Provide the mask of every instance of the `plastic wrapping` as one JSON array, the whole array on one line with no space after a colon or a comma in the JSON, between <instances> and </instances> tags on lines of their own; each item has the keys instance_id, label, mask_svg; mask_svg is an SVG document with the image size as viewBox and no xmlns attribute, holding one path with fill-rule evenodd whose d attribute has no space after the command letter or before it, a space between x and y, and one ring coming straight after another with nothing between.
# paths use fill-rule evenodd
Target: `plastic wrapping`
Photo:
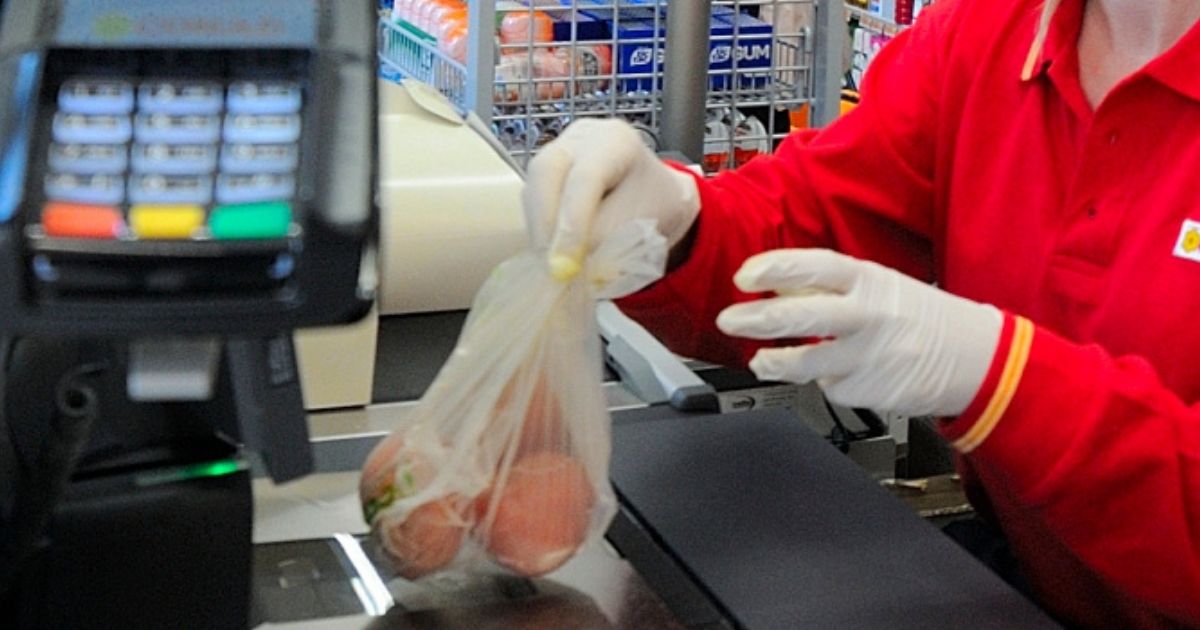
<instances>
[{"instance_id":1,"label":"plastic wrapping","mask_svg":"<svg viewBox=\"0 0 1200 630\"><path fill-rule=\"evenodd\" d=\"M553 22L548 14L541 11L515 11L506 13L502 19L499 29L499 39L502 44L519 44L537 42L549 42L554 40Z\"/></svg>"},{"instance_id":2,"label":"plastic wrapping","mask_svg":"<svg viewBox=\"0 0 1200 630\"><path fill-rule=\"evenodd\" d=\"M608 476L611 426L602 389L602 357L595 317L595 300L631 293L663 275L667 245L650 222L633 222L619 229L588 258L581 273L566 283L551 278L543 252L525 252L500 264L480 290L453 353L414 410L414 421L383 440L366 460L360 486L364 513L379 547L403 577L414 579L449 571L472 573L508 572L524 576L544 575L565 563L582 546L601 537L616 509Z\"/></svg>"}]
</instances>

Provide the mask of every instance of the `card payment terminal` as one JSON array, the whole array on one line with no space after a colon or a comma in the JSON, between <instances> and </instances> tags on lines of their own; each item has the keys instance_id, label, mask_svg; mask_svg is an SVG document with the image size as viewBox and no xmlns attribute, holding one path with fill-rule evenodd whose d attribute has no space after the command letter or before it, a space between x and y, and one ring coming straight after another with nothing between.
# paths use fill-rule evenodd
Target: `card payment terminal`
<instances>
[{"instance_id":1,"label":"card payment terminal","mask_svg":"<svg viewBox=\"0 0 1200 630\"><path fill-rule=\"evenodd\" d=\"M247 333L350 320L369 306L363 261L372 217L374 120L373 25L360 23L374 17L366 1L277 0L184 2L176 0L14 0L6 13L0 47L0 149L0 331L47 334Z\"/></svg>"}]
</instances>

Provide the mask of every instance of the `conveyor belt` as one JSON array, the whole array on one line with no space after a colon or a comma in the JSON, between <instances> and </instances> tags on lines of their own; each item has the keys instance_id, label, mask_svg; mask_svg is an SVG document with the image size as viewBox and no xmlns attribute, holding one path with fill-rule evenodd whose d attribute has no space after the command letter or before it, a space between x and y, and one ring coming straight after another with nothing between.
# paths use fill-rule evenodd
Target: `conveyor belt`
<instances>
[{"instance_id":1,"label":"conveyor belt","mask_svg":"<svg viewBox=\"0 0 1200 630\"><path fill-rule=\"evenodd\" d=\"M1053 627L1053 623L1034 606L874 482L855 465L791 415L773 410L718 416L680 416L658 408L626 412L615 424L611 475L623 504L646 531L733 621L745 628L929 628L933 627L1024 628Z\"/></svg>"}]
</instances>

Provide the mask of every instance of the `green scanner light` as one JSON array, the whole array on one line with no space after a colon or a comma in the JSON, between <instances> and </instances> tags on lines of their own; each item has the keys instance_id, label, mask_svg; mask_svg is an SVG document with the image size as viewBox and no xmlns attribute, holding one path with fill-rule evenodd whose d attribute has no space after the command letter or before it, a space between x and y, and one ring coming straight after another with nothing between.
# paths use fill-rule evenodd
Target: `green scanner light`
<instances>
[{"instance_id":1,"label":"green scanner light","mask_svg":"<svg viewBox=\"0 0 1200 630\"><path fill-rule=\"evenodd\" d=\"M208 478L220 477L230 475L245 469L244 463L233 459L226 459L150 472L140 475L135 479L135 483L141 487Z\"/></svg>"}]
</instances>

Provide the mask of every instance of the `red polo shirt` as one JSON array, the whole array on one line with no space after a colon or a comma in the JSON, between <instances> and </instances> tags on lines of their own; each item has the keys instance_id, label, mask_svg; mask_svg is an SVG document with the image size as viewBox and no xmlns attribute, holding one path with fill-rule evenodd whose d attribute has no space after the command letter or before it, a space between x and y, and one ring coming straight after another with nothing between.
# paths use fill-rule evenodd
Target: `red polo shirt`
<instances>
[{"instance_id":1,"label":"red polo shirt","mask_svg":"<svg viewBox=\"0 0 1200 630\"><path fill-rule=\"evenodd\" d=\"M1194 28L1175 47L1117 86L1094 112L1080 88L1076 47L1084 0L1064 0L1032 77L1021 79L1041 0L941 0L881 53L868 73L860 107L822 132L794 134L772 155L700 184L702 206L691 256L678 270L620 305L681 354L731 364L745 364L757 345L721 336L713 322L722 307L751 298L736 291L730 278L748 255L780 247L828 247L886 264L961 295L1005 310L1004 333L987 380L968 411L943 427L977 477L1044 605L1066 620L1091 626L1200 626L1200 406L1200 318L1200 205L1200 29Z\"/></svg>"}]
</instances>

